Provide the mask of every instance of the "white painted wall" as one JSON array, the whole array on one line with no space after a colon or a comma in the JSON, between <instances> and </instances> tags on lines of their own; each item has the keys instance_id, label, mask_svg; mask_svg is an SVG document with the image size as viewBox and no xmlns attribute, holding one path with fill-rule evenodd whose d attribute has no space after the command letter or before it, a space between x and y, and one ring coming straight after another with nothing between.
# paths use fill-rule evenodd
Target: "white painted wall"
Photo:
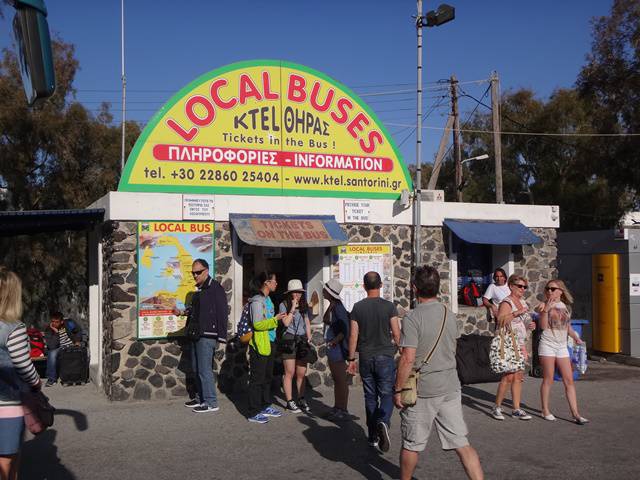
<instances>
[{"instance_id":1,"label":"white painted wall","mask_svg":"<svg viewBox=\"0 0 640 480\"><path fill-rule=\"evenodd\" d=\"M89 289L88 293L89 307L89 332L90 376L91 380L98 389L101 389L102 383L102 344L103 340L102 321L102 245L99 239L99 233L97 228L89 233L88 240L88 269Z\"/></svg>"},{"instance_id":2,"label":"white painted wall","mask_svg":"<svg viewBox=\"0 0 640 480\"><path fill-rule=\"evenodd\" d=\"M422 226L440 226L445 218L476 220L518 220L528 227L559 228L559 210L557 206L494 204L444 202L423 202L421 208ZM343 199L326 198L232 195L212 195L215 203L215 221L227 221L230 213L276 214L289 215L334 215L338 223L344 223ZM154 193L110 192L87 208L105 208L105 220L182 220L182 194ZM397 201L387 200L371 200L370 224L383 224L412 225L412 208L403 209Z\"/></svg>"}]
</instances>

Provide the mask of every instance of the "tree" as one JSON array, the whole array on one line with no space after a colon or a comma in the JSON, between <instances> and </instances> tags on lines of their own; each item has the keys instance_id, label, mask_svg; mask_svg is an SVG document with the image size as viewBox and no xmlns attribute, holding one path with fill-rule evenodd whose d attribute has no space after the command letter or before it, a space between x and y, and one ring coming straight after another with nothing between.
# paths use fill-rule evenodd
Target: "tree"
<instances>
[{"instance_id":1,"label":"tree","mask_svg":"<svg viewBox=\"0 0 640 480\"><path fill-rule=\"evenodd\" d=\"M596 18L593 23L593 36L592 49L587 59L587 63L580 73L577 86L582 97L593 104L592 115L593 123L596 130L603 133L640 133L640 0L614 0L610 16ZM624 188L624 198L627 208L640 208L640 199L638 195L638 185L640 185L640 137L626 136L628 137L598 139L592 143L591 150L596 160L599 175L608 179L609 183Z\"/></svg>"},{"instance_id":2,"label":"tree","mask_svg":"<svg viewBox=\"0 0 640 480\"><path fill-rule=\"evenodd\" d=\"M108 104L104 104L99 115L95 117L74 99L73 81L79 65L74 53L74 46L55 39L53 46L57 85L56 93L47 101L37 107L28 107L25 102L15 53L5 49L0 64L0 187L7 192L0 200L0 208L11 210L27 210L84 208L118 185L120 151L120 128L113 126ZM1 262L21 274L25 287L26 319L35 322L53 308L60 309L78 318L86 314L86 239L82 232L67 232L56 234L45 234L0 239ZM127 126L127 149L130 150L140 132L138 124L132 123Z\"/></svg>"}]
</instances>

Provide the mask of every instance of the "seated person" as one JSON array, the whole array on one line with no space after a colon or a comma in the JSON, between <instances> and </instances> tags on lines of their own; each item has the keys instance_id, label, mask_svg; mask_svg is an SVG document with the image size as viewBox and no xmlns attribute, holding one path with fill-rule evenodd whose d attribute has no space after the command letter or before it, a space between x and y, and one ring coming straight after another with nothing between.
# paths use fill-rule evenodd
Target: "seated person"
<instances>
[{"instance_id":1,"label":"seated person","mask_svg":"<svg viewBox=\"0 0 640 480\"><path fill-rule=\"evenodd\" d=\"M57 370L57 357L60 350L73 345L80 345L81 337L81 331L75 323L69 320L65 321L62 312L53 312L50 316L50 323L46 328L44 333L45 341L47 348L47 367L46 371L47 379L45 386L49 387L53 385L57 382L58 375Z\"/></svg>"}]
</instances>

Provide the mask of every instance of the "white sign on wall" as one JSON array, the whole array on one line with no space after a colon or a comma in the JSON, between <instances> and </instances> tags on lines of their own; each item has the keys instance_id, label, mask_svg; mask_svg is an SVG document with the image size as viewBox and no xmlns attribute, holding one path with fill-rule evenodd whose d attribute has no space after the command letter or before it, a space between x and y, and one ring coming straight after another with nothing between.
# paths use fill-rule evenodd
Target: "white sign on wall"
<instances>
[{"instance_id":1,"label":"white sign on wall","mask_svg":"<svg viewBox=\"0 0 640 480\"><path fill-rule=\"evenodd\" d=\"M640 274L635 273L631 273L633 274L630 274L630 296L640 296Z\"/></svg>"},{"instance_id":2,"label":"white sign on wall","mask_svg":"<svg viewBox=\"0 0 640 480\"><path fill-rule=\"evenodd\" d=\"M214 197L207 195L183 195L182 201L183 209L183 220L214 220Z\"/></svg>"},{"instance_id":3,"label":"white sign on wall","mask_svg":"<svg viewBox=\"0 0 640 480\"><path fill-rule=\"evenodd\" d=\"M354 200L344 200L344 211L345 223L370 223L370 201Z\"/></svg>"},{"instance_id":4,"label":"white sign on wall","mask_svg":"<svg viewBox=\"0 0 640 480\"><path fill-rule=\"evenodd\" d=\"M389 301L393 301L394 284L393 273L393 255L391 243L354 243L335 247L333 251L333 277L339 279L343 286L340 296L345 307L349 312L356 302L366 297L366 292L363 286L364 275L368 272L373 271L377 272L382 280L381 297Z\"/></svg>"}]
</instances>

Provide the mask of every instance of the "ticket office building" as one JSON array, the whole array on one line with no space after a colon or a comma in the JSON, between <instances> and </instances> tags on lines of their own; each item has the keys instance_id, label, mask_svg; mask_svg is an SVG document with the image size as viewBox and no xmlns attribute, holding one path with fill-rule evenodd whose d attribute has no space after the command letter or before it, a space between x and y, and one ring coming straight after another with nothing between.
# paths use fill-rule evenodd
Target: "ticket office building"
<instances>
[{"instance_id":1,"label":"ticket office building","mask_svg":"<svg viewBox=\"0 0 640 480\"><path fill-rule=\"evenodd\" d=\"M350 306L365 294L359 279L368 268L382 269L383 295L397 305L402 316L410 307L410 274L412 262L412 210L392 200L369 200L368 223L345 222L345 199L272 196L211 195L214 204L213 225L213 262L211 273L226 290L229 307L229 332L233 331L248 295L248 282L257 271L268 270L277 273L279 284L276 301L291 278L300 278L310 298L315 291L321 297L322 285L333 276L345 282L345 305ZM105 221L90 234L90 302L91 379L112 400L143 400L187 396L189 363L182 337L142 338L139 334L138 235L141 222L160 221L183 222L183 194L111 192L90 206L105 209ZM522 273L529 281L528 299L541 295L544 282L556 276L556 230L558 226L558 207L546 206L423 202L421 223L422 257L419 263L436 266L441 274L441 298L457 313L460 329L465 333L490 333L494 327L487 320L484 308L458 305L458 291L469 270L485 269L480 276L485 276L498 266L510 273ZM246 352L230 353L220 346L214 358L220 389L243 390L247 380ZM310 366L308 377L311 386L332 385L322 344L322 305L312 313L313 341L318 347L319 361ZM468 251L484 252L480 268Z\"/></svg>"}]
</instances>

